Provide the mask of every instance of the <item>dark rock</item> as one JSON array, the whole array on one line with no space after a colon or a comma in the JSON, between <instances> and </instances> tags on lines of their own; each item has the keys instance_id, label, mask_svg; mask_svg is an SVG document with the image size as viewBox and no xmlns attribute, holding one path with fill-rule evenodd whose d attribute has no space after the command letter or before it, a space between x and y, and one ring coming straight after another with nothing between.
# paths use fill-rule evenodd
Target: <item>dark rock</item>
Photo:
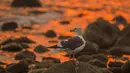
<instances>
[{"instance_id":1,"label":"dark rock","mask_svg":"<svg viewBox=\"0 0 130 73\"><path fill-rule=\"evenodd\" d=\"M45 36L51 38L53 38L57 36L55 31L51 30L49 30L45 33L44 34Z\"/></svg>"},{"instance_id":2,"label":"dark rock","mask_svg":"<svg viewBox=\"0 0 130 73\"><path fill-rule=\"evenodd\" d=\"M35 47L34 51L38 53L43 53L49 51L45 46L39 45Z\"/></svg>"},{"instance_id":3,"label":"dark rock","mask_svg":"<svg viewBox=\"0 0 130 73\"><path fill-rule=\"evenodd\" d=\"M68 21L61 21L60 24L65 25L70 24L70 22Z\"/></svg>"},{"instance_id":4,"label":"dark rock","mask_svg":"<svg viewBox=\"0 0 130 73\"><path fill-rule=\"evenodd\" d=\"M17 1L19 0L14 0L11 5L11 7L41 7L42 6L40 2L38 1L40 0L23 0Z\"/></svg>"},{"instance_id":5,"label":"dark rock","mask_svg":"<svg viewBox=\"0 0 130 73\"><path fill-rule=\"evenodd\" d=\"M45 58L41 59L44 60L40 63L37 63L36 68L48 68L56 64L60 63L60 60L55 58L47 57L49 58Z\"/></svg>"},{"instance_id":6,"label":"dark rock","mask_svg":"<svg viewBox=\"0 0 130 73\"><path fill-rule=\"evenodd\" d=\"M10 22L6 22L2 24L1 29L3 31L13 31L17 28L19 27L17 23L12 21Z\"/></svg>"},{"instance_id":7,"label":"dark rock","mask_svg":"<svg viewBox=\"0 0 130 73\"><path fill-rule=\"evenodd\" d=\"M26 37L14 38L11 37L11 38L6 39L1 41L0 44L3 45L10 44L11 43L15 43L19 44L24 47L25 47L25 43L27 43L26 46L26 47L30 47L28 46L27 45L28 44L35 43L35 42Z\"/></svg>"},{"instance_id":8,"label":"dark rock","mask_svg":"<svg viewBox=\"0 0 130 73\"><path fill-rule=\"evenodd\" d=\"M45 11L40 11L36 10L32 10L30 11L29 12L29 13L36 14L43 14L47 12Z\"/></svg>"},{"instance_id":9,"label":"dark rock","mask_svg":"<svg viewBox=\"0 0 130 73\"><path fill-rule=\"evenodd\" d=\"M91 56L95 59L97 59L105 63L107 63L108 59L106 55L102 54L96 54Z\"/></svg>"},{"instance_id":10,"label":"dark rock","mask_svg":"<svg viewBox=\"0 0 130 73\"><path fill-rule=\"evenodd\" d=\"M23 49L21 45L15 43L11 43L6 45L5 45L2 47L1 48L2 50L10 52L17 52L22 50Z\"/></svg>"},{"instance_id":11,"label":"dark rock","mask_svg":"<svg viewBox=\"0 0 130 73\"><path fill-rule=\"evenodd\" d=\"M124 64L123 64L121 68L122 72L123 73L130 73L130 61L128 61Z\"/></svg>"},{"instance_id":12,"label":"dark rock","mask_svg":"<svg viewBox=\"0 0 130 73\"><path fill-rule=\"evenodd\" d=\"M116 47L112 47L109 51L110 54L114 56L122 56L124 54L130 55L130 47L124 46L125 47L121 46L114 46Z\"/></svg>"},{"instance_id":13,"label":"dark rock","mask_svg":"<svg viewBox=\"0 0 130 73\"><path fill-rule=\"evenodd\" d=\"M82 13L81 13L76 16L78 17L82 17L86 15Z\"/></svg>"},{"instance_id":14,"label":"dark rock","mask_svg":"<svg viewBox=\"0 0 130 73\"><path fill-rule=\"evenodd\" d=\"M111 20L114 21L118 24L122 24L126 25L127 23L127 21L123 16L119 15L115 17Z\"/></svg>"},{"instance_id":15,"label":"dark rock","mask_svg":"<svg viewBox=\"0 0 130 73\"><path fill-rule=\"evenodd\" d=\"M8 72L7 72L4 68L0 66L0 73L10 73Z\"/></svg>"},{"instance_id":16,"label":"dark rock","mask_svg":"<svg viewBox=\"0 0 130 73\"><path fill-rule=\"evenodd\" d=\"M27 73L29 68L28 69L28 64L24 61L22 61L18 63L10 66L6 68L7 71L11 73Z\"/></svg>"},{"instance_id":17,"label":"dark rock","mask_svg":"<svg viewBox=\"0 0 130 73\"><path fill-rule=\"evenodd\" d=\"M22 60L26 59L35 60L36 59L36 55L32 52L28 51L25 51L21 52L17 54L16 53L15 60Z\"/></svg>"},{"instance_id":18,"label":"dark rock","mask_svg":"<svg viewBox=\"0 0 130 73\"><path fill-rule=\"evenodd\" d=\"M70 36L65 36L61 35L57 38L62 39L67 39L72 37Z\"/></svg>"},{"instance_id":19,"label":"dark rock","mask_svg":"<svg viewBox=\"0 0 130 73\"><path fill-rule=\"evenodd\" d=\"M43 57L42 60L45 61L43 60L52 61L55 63L60 63L60 59L53 58L51 57L46 57L48 58Z\"/></svg>"},{"instance_id":20,"label":"dark rock","mask_svg":"<svg viewBox=\"0 0 130 73\"><path fill-rule=\"evenodd\" d=\"M51 41L47 41L50 43L58 43L58 40L49 40Z\"/></svg>"},{"instance_id":21,"label":"dark rock","mask_svg":"<svg viewBox=\"0 0 130 73\"><path fill-rule=\"evenodd\" d=\"M76 67L76 62L74 61L69 61L67 62L50 67L47 71L43 72L46 73L55 73L53 72L58 73L103 73L100 68L93 66L89 64L83 62L79 62L77 66Z\"/></svg>"},{"instance_id":22,"label":"dark rock","mask_svg":"<svg viewBox=\"0 0 130 73\"><path fill-rule=\"evenodd\" d=\"M97 59L93 59L95 60L91 60L86 63L88 63L95 66L102 68L106 68L107 67L105 63Z\"/></svg>"},{"instance_id":23,"label":"dark rock","mask_svg":"<svg viewBox=\"0 0 130 73\"><path fill-rule=\"evenodd\" d=\"M107 65L110 67L120 67L125 63L119 62L111 62Z\"/></svg>"},{"instance_id":24,"label":"dark rock","mask_svg":"<svg viewBox=\"0 0 130 73\"><path fill-rule=\"evenodd\" d=\"M109 67L108 70L109 70L113 73L122 73L122 72L120 67Z\"/></svg>"},{"instance_id":25,"label":"dark rock","mask_svg":"<svg viewBox=\"0 0 130 73\"><path fill-rule=\"evenodd\" d=\"M0 61L0 65L6 65L6 63Z\"/></svg>"},{"instance_id":26,"label":"dark rock","mask_svg":"<svg viewBox=\"0 0 130 73\"><path fill-rule=\"evenodd\" d=\"M25 48L30 48L30 46L25 43L20 43L22 44L18 44L22 46L22 48L27 49Z\"/></svg>"},{"instance_id":27,"label":"dark rock","mask_svg":"<svg viewBox=\"0 0 130 73\"><path fill-rule=\"evenodd\" d=\"M106 68L101 68L102 72L105 73L113 73L111 71Z\"/></svg>"},{"instance_id":28,"label":"dark rock","mask_svg":"<svg viewBox=\"0 0 130 73\"><path fill-rule=\"evenodd\" d=\"M116 46L129 46L130 48L130 37L129 39L130 35L130 25L129 25L123 29L120 33L120 35L115 45Z\"/></svg>"},{"instance_id":29,"label":"dark rock","mask_svg":"<svg viewBox=\"0 0 130 73\"><path fill-rule=\"evenodd\" d=\"M76 59L79 61L83 62L87 62L94 59L91 55L84 55L80 56Z\"/></svg>"},{"instance_id":30,"label":"dark rock","mask_svg":"<svg viewBox=\"0 0 130 73\"><path fill-rule=\"evenodd\" d=\"M115 44L116 41L118 36L119 36L119 32L120 32L119 28L115 25L113 25L107 21L101 18L98 19L94 22L88 25L86 29L87 30L85 30L83 35L86 40L96 43L99 47L101 49L107 49Z\"/></svg>"},{"instance_id":31,"label":"dark rock","mask_svg":"<svg viewBox=\"0 0 130 73\"><path fill-rule=\"evenodd\" d=\"M22 37L14 39L14 42L21 43L27 43L31 44L32 43L37 43L33 41L26 37Z\"/></svg>"}]
</instances>

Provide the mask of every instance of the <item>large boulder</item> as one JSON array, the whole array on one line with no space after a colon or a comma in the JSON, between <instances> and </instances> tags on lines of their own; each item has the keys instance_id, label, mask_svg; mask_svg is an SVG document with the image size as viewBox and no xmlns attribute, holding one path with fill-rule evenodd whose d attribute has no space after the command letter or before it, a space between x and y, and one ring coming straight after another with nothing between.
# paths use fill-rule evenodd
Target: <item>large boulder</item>
<instances>
[{"instance_id":1,"label":"large boulder","mask_svg":"<svg viewBox=\"0 0 130 73\"><path fill-rule=\"evenodd\" d=\"M94 22L88 25L88 26L84 32L83 36L84 36L85 39L95 43L99 46L100 49L107 49L112 46L113 46L113 43L114 45L116 41L118 36L119 36L119 32L120 32L119 28L115 25L113 25L107 21L101 18L98 19Z\"/></svg>"},{"instance_id":2,"label":"large boulder","mask_svg":"<svg viewBox=\"0 0 130 73\"><path fill-rule=\"evenodd\" d=\"M44 33L44 37L45 36L49 38L53 38L57 36L56 32L53 30L48 30L48 31Z\"/></svg>"},{"instance_id":3,"label":"large boulder","mask_svg":"<svg viewBox=\"0 0 130 73\"><path fill-rule=\"evenodd\" d=\"M14 0L11 5L11 7L41 7L42 6L40 2L38 1L40 0L19 0L21 1L17 0Z\"/></svg>"},{"instance_id":4,"label":"large boulder","mask_svg":"<svg viewBox=\"0 0 130 73\"><path fill-rule=\"evenodd\" d=\"M82 62L75 63L77 62L75 61L69 61L62 64L59 64L51 67L46 71L43 73L55 73L53 72L58 73L103 73L100 68L96 67L86 63ZM76 64L77 64L77 65L76 66Z\"/></svg>"}]
</instances>

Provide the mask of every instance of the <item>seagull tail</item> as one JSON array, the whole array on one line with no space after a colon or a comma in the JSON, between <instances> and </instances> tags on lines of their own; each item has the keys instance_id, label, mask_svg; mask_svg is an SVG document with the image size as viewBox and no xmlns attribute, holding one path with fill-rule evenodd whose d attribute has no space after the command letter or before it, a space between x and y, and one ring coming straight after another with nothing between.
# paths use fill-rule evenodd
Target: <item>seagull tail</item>
<instances>
[{"instance_id":1,"label":"seagull tail","mask_svg":"<svg viewBox=\"0 0 130 73\"><path fill-rule=\"evenodd\" d=\"M54 45L52 46L46 47L49 48L63 48L56 45Z\"/></svg>"}]
</instances>

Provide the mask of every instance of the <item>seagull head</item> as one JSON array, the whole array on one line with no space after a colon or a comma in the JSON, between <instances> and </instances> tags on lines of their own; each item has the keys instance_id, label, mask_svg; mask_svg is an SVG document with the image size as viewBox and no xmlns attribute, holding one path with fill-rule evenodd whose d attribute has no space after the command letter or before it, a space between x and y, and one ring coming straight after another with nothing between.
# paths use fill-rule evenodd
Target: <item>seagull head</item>
<instances>
[{"instance_id":1,"label":"seagull head","mask_svg":"<svg viewBox=\"0 0 130 73\"><path fill-rule=\"evenodd\" d=\"M69 31L72 32L76 32L76 34L81 35L82 35L82 29L80 28L75 28Z\"/></svg>"}]
</instances>

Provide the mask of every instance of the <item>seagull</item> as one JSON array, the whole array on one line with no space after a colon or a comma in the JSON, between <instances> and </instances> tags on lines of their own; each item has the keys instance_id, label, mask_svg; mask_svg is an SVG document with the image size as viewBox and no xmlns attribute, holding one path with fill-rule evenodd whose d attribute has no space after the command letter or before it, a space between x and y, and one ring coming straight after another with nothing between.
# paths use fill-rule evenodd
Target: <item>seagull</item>
<instances>
[{"instance_id":1,"label":"seagull","mask_svg":"<svg viewBox=\"0 0 130 73\"><path fill-rule=\"evenodd\" d=\"M72 56L74 59L75 54L76 54L83 50L86 44L86 42L82 35L82 31L81 28L75 28L72 30L69 31L72 32L76 32L76 34L72 37L68 39L64 40L61 40L58 44L48 47L49 48L56 48L54 50L58 48L60 49L57 51L65 50L63 51L68 51L68 54Z\"/></svg>"}]
</instances>

